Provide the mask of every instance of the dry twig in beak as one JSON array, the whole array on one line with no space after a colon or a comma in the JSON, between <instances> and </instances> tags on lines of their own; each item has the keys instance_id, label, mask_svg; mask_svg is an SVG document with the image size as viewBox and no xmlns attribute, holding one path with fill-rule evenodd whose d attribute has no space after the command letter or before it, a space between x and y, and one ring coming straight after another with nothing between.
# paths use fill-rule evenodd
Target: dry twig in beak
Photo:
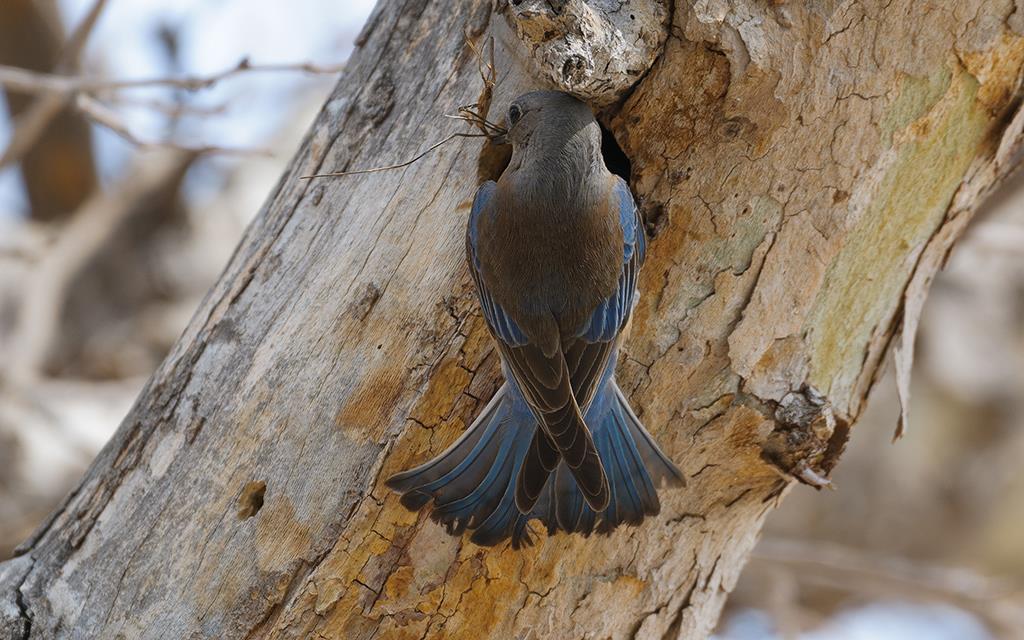
<instances>
[{"instance_id":1,"label":"dry twig in beak","mask_svg":"<svg viewBox=\"0 0 1024 640\"><path fill-rule=\"evenodd\" d=\"M326 177L340 177L352 175L372 173L406 167L414 163L432 151L456 138L486 137L493 142L508 133L504 127L491 122L486 118L493 96L493 90L496 84L496 69L494 65L494 38L488 38L487 44L490 62L484 62L480 51L467 35L466 42L478 61L478 69L484 85L477 103L458 107L457 115L446 114L445 117L466 122L476 127L482 133L454 133L433 144L409 160L392 165L347 171L332 172L303 176L299 178L305 180Z\"/></svg>"}]
</instances>

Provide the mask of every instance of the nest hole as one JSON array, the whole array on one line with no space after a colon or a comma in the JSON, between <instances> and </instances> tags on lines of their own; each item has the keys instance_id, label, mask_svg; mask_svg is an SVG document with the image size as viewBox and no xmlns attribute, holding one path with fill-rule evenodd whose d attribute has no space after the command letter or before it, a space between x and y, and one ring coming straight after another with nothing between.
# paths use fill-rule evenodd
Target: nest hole
<instances>
[{"instance_id":1,"label":"nest hole","mask_svg":"<svg viewBox=\"0 0 1024 640\"><path fill-rule=\"evenodd\" d=\"M478 161L478 182L482 183L488 180L497 180L508 166L511 159L512 151L511 145L497 145L488 140L483 146Z\"/></svg>"},{"instance_id":2,"label":"nest hole","mask_svg":"<svg viewBox=\"0 0 1024 640\"><path fill-rule=\"evenodd\" d=\"M241 493L238 500L238 520L244 520L250 518L257 514L263 507L266 488L266 483L262 481L253 481L246 484Z\"/></svg>"},{"instance_id":3,"label":"nest hole","mask_svg":"<svg viewBox=\"0 0 1024 640\"><path fill-rule=\"evenodd\" d=\"M489 141L485 143L478 159L478 181L497 180L508 166L511 159L512 145L496 145ZM606 165L611 172L621 177L629 183L631 175L631 162L609 129L601 124L602 142L601 152Z\"/></svg>"},{"instance_id":4,"label":"nest hole","mask_svg":"<svg viewBox=\"0 0 1024 640\"><path fill-rule=\"evenodd\" d=\"M606 165L611 172L621 177L629 183L631 174L631 163L628 157L617 142L611 131L601 124L602 140L602 155Z\"/></svg>"}]
</instances>

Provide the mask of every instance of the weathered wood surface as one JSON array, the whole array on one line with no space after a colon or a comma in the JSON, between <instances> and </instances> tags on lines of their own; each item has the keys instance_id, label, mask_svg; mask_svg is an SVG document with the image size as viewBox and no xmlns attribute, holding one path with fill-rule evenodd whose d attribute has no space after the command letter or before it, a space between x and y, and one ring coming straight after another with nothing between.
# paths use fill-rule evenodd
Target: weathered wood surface
<instances>
[{"instance_id":1,"label":"weathered wood surface","mask_svg":"<svg viewBox=\"0 0 1024 640\"><path fill-rule=\"evenodd\" d=\"M638 2L589 2L595 30L618 24L634 9L639 30L592 49L552 46L566 23L546 11L582 11L580 1L500 3L382 0L346 73L224 274L113 439L67 502L0 572L0 638L137 638L704 637L712 627L767 514L791 483L782 474L828 472L899 327L905 292L911 308L982 197L1019 159L1018 79L1024 62L1024 10L1009 0L798 2L759 0L681 0L664 12ZM633 185L654 236L620 380L648 427L689 476L689 488L666 495L661 517L605 538L555 537L525 552L479 548L448 536L420 514L406 513L380 479L438 452L457 436L496 387L499 371L463 263L463 229L475 186L501 165L477 140L454 142L406 169L311 183L298 178L316 171L360 168L398 162L459 126L441 115L476 99L481 84L463 32L478 43L490 33L498 39L498 108L520 91L559 78L598 99L609 88L624 99L605 110L604 119L632 161ZM647 72L564 57L604 54L639 38L658 49Z\"/></svg>"}]
</instances>

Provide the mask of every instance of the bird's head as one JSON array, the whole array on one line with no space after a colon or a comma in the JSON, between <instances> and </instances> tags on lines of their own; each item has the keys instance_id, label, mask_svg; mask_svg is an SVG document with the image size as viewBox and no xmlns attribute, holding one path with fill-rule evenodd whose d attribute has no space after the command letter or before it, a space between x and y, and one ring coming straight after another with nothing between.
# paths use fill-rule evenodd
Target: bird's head
<instances>
[{"instance_id":1,"label":"bird's head","mask_svg":"<svg viewBox=\"0 0 1024 640\"><path fill-rule=\"evenodd\" d=\"M507 111L504 126L507 133L496 142L511 144L516 151L541 144L552 147L559 147L574 139L595 142L600 148L600 129L589 106L569 94L558 91L537 91L521 95L512 101Z\"/></svg>"}]
</instances>

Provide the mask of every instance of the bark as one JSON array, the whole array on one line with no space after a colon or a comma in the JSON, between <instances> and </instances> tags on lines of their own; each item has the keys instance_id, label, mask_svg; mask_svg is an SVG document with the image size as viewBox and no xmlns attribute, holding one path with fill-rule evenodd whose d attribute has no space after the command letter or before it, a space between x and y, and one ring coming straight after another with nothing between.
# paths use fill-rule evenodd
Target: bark
<instances>
[{"instance_id":1,"label":"bark","mask_svg":"<svg viewBox=\"0 0 1024 640\"><path fill-rule=\"evenodd\" d=\"M647 2L536 2L502 3L396 0L379 3L343 78L225 272L114 437L63 507L0 570L0 628L10 637L52 638L705 637L712 629L765 517L797 477L819 485L835 463L900 324L906 294L912 307L978 204L1020 159L1018 80L1024 61L1021 13L1011 1L794 3L762 0L681 1L658 12ZM497 386L499 371L463 265L463 229L475 186L501 169L501 154L473 140L453 143L405 169L308 183L298 177L319 171L372 167L402 161L459 125L441 116L478 98L480 76L463 34L477 43L496 36L499 81L494 104L502 107L521 90L556 83L593 98L632 164L632 183L653 235L640 301L619 378L643 420L689 477L689 488L665 494L662 516L604 538L554 537L526 551L479 548L447 535L423 515L404 512L380 479L433 455L454 439Z\"/></svg>"}]
</instances>

